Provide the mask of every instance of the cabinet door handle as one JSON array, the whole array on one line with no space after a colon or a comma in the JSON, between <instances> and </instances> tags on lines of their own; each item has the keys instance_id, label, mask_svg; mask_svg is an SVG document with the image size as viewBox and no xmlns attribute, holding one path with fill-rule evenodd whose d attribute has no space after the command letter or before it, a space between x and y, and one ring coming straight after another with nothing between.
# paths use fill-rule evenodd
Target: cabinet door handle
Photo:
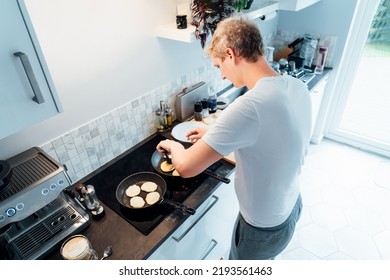
<instances>
[{"instance_id":1,"label":"cabinet door handle","mask_svg":"<svg viewBox=\"0 0 390 280\"><path fill-rule=\"evenodd\" d=\"M212 239L211 242L211 244L201 258L201 260L205 260L214 248L215 248L218 243L215 239Z\"/></svg>"},{"instance_id":2,"label":"cabinet door handle","mask_svg":"<svg viewBox=\"0 0 390 280\"><path fill-rule=\"evenodd\" d=\"M36 79L31 65L27 55L25 53L21 52L15 52L14 55L18 57L20 59L24 69L27 77L30 83L32 90L34 94L33 101L34 101L39 104L41 104L45 102L44 98L39 87L38 83Z\"/></svg>"},{"instance_id":3,"label":"cabinet door handle","mask_svg":"<svg viewBox=\"0 0 390 280\"><path fill-rule=\"evenodd\" d=\"M172 236L172 240L173 238L176 242L180 242L190 231L203 217L217 202L219 199L217 196L213 195L210 197L215 200L205 209L189 227L178 237Z\"/></svg>"}]
</instances>

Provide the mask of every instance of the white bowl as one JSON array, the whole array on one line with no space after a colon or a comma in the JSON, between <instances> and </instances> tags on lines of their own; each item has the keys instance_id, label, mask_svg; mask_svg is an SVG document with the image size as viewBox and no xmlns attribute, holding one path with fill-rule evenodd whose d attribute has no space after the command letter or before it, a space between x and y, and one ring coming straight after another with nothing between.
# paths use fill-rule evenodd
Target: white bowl
<instances>
[{"instance_id":1,"label":"white bowl","mask_svg":"<svg viewBox=\"0 0 390 280\"><path fill-rule=\"evenodd\" d=\"M217 108L219 109L223 109L227 107L230 103L230 100L226 97L218 97L217 100Z\"/></svg>"}]
</instances>

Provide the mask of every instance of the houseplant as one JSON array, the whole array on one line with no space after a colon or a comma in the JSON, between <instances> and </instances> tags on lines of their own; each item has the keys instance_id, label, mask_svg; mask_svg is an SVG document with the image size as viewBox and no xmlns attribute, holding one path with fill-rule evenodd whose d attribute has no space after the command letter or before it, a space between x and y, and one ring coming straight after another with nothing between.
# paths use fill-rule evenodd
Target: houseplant
<instances>
[{"instance_id":1,"label":"houseplant","mask_svg":"<svg viewBox=\"0 0 390 280\"><path fill-rule=\"evenodd\" d=\"M191 6L192 17L193 19L191 24L196 27L195 34L196 38L200 40L202 48L204 48L207 38L211 33L211 36L214 32L218 23L222 20L230 16L235 12L239 12L248 6L248 0L193 0Z\"/></svg>"}]
</instances>

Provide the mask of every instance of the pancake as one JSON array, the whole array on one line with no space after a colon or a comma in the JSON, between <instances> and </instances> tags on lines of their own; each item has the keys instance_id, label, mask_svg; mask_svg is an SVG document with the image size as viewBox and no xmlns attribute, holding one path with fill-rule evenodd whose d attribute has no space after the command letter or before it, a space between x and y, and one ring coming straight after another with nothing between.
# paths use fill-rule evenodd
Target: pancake
<instances>
[{"instance_id":1,"label":"pancake","mask_svg":"<svg viewBox=\"0 0 390 280\"><path fill-rule=\"evenodd\" d=\"M154 192L157 188L158 187L156 183L148 181L144 183L143 183L141 187L141 190L147 192Z\"/></svg>"},{"instance_id":2,"label":"pancake","mask_svg":"<svg viewBox=\"0 0 390 280\"><path fill-rule=\"evenodd\" d=\"M160 199L160 194L157 192L151 192L147 194L145 199L147 204L152 205L159 201Z\"/></svg>"},{"instance_id":3,"label":"pancake","mask_svg":"<svg viewBox=\"0 0 390 280\"><path fill-rule=\"evenodd\" d=\"M180 175L176 169L172 172L173 177L174 176L180 176Z\"/></svg>"},{"instance_id":4,"label":"pancake","mask_svg":"<svg viewBox=\"0 0 390 280\"><path fill-rule=\"evenodd\" d=\"M134 208L142 208L145 204L145 202L143 198L139 196L135 196L130 199L130 205Z\"/></svg>"},{"instance_id":5,"label":"pancake","mask_svg":"<svg viewBox=\"0 0 390 280\"><path fill-rule=\"evenodd\" d=\"M129 197L134 197L140 194L141 190L141 188L137 185L132 185L130 186L126 189L125 194Z\"/></svg>"},{"instance_id":6,"label":"pancake","mask_svg":"<svg viewBox=\"0 0 390 280\"><path fill-rule=\"evenodd\" d=\"M163 161L160 165L161 170L164 172L170 172L174 170L175 168L171 163L170 165L167 161Z\"/></svg>"}]
</instances>

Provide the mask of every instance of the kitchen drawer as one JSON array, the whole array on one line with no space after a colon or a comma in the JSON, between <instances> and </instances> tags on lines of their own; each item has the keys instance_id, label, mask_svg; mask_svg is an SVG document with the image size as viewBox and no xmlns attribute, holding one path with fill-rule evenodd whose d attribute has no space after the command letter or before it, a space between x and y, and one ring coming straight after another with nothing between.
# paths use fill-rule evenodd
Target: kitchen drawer
<instances>
[{"instance_id":1,"label":"kitchen drawer","mask_svg":"<svg viewBox=\"0 0 390 280\"><path fill-rule=\"evenodd\" d=\"M231 183L227 185L223 184L198 208L196 214L190 217L147 259L217 259L226 258L229 251L231 235L234 224L238 211L238 204L235 197L233 179L233 175L231 175Z\"/></svg>"}]
</instances>

